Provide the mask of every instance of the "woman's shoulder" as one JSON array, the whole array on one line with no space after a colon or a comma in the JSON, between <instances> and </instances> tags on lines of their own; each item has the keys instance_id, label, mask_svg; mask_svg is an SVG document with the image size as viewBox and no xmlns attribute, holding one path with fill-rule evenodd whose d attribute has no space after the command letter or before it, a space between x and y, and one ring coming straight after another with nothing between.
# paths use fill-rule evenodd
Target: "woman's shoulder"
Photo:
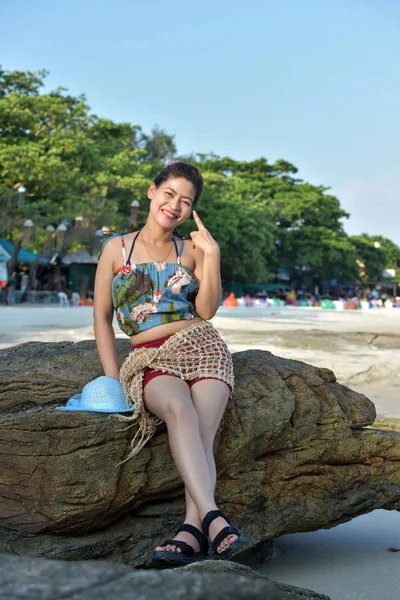
<instances>
[{"instance_id":1,"label":"woman's shoulder","mask_svg":"<svg viewBox=\"0 0 400 600\"><path fill-rule=\"evenodd\" d=\"M102 255L105 250L108 255L115 252L117 248L120 249L125 245L125 247L129 247L129 246L137 234L139 232L134 232L126 234L116 233L111 235L105 240L103 241L99 255Z\"/></svg>"},{"instance_id":2,"label":"woman's shoulder","mask_svg":"<svg viewBox=\"0 0 400 600\"><path fill-rule=\"evenodd\" d=\"M98 256L98 260L102 255L106 256L113 252L117 245L121 246L122 242L121 240L123 236L120 234L114 234L109 236L102 242Z\"/></svg>"},{"instance_id":3,"label":"woman's shoulder","mask_svg":"<svg viewBox=\"0 0 400 600\"><path fill-rule=\"evenodd\" d=\"M183 236L174 233L174 240L176 241L180 254L191 254L193 249L193 245L190 238L187 236Z\"/></svg>"},{"instance_id":4,"label":"woman's shoulder","mask_svg":"<svg viewBox=\"0 0 400 600\"><path fill-rule=\"evenodd\" d=\"M185 264L193 271L198 264L202 262L203 253L198 249L194 248L192 240L189 236L175 236L178 242L178 246L182 245L182 252L180 253L183 258L183 263Z\"/></svg>"}]
</instances>

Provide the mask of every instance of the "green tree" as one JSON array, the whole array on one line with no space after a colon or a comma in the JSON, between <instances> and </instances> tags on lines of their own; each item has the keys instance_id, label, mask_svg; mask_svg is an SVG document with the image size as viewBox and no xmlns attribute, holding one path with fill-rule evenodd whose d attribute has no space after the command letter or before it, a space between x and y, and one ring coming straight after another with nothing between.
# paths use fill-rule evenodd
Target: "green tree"
<instances>
[{"instance_id":1,"label":"green tree","mask_svg":"<svg viewBox=\"0 0 400 600\"><path fill-rule=\"evenodd\" d=\"M140 222L147 213L146 191L149 183L169 159L177 155L174 138L156 125L148 135L137 125L118 123L92 114L84 96L74 97L62 88L43 94L46 72L5 71L0 68L0 225L20 245L22 223L29 217L36 223L36 237L32 237L32 246L39 250L48 242L45 225L57 225L63 218L71 224L66 249L91 248L95 230L106 224L119 233L127 230L132 199L141 201ZM315 283L334 279L355 284L360 278L360 263L364 279L377 280L385 267L395 268L400 263L400 250L393 242L380 236L348 236L343 229L343 220L349 216L326 186L314 186L299 179L294 165L282 158L270 164L264 156L254 161L240 161L211 154L199 154L181 158L197 164L204 175L205 189L197 210L201 218L220 244L222 277L226 281L265 283L273 278L277 267L285 267ZM195 227L192 221L181 227L181 233L187 234ZM26 189L25 202L17 190L23 185ZM80 229L75 223L86 223Z\"/></svg>"},{"instance_id":2,"label":"green tree","mask_svg":"<svg viewBox=\"0 0 400 600\"><path fill-rule=\"evenodd\" d=\"M206 190L199 206L199 213L221 245L223 279L263 284L273 277L277 267L285 267L298 274L300 279L306 277L318 283L331 279L336 279L346 282L356 281L358 272L355 249L343 229L343 219L349 216L340 206L338 199L326 193L327 188L306 183L295 177L297 170L295 166L283 159L271 164L264 158L249 162L211 155L199 155L198 164L205 176Z\"/></svg>"},{"instance_id":3,"label":"green tree","mask_svg":"<svg viewBox=\"0 0 400 600\"><path fill-rule=\"evenodd\" d=\"M369 236L373 239L374 246L375 248L376 243L379 243L379 247L382 249L386 256L386 261L385 268L395 268L400 266L400 249L394 242L387 238L378 234L373 236Z\"/></svg>"},{"instance_id":4,"label":"green tree","mask_svg":"<svg viewBox=\"0 0 400 600\"><path fill-rule=\"evenodd\" d=\"M378 282L382 280L383 271L387 268L396 268L397 263L400 259L400 249L390 240L381 236L371 236L364 233L357 236L351 236L350 239L354 247L357 258L357 263L359 267L359 276L358 278L360 282Z\"/></svg>"},{"instance_id":5,"label":"green tree","mask_svg":"<svg viewBox=\"0 0 400 600\"><path fill-rule=\"evenodd\" d=\"M13 238L17 238L23 222L28 217L35 221L40 232L35 241L40 246L45 240L44 229L47 224L57 224L62 218L72 223L77 216L83 215L90 224L90 235L100 226L106 224L116 229L127 229L131 201L144 197L149 180L163 166L163 162L175 152L173 138L158 128L154 129L150 136L143 133L140 127L125 123L116 123L91 114L84 97L73 97L61 88L49 93L42 93L46 72L7 72L0 69L0 187L10 190L23 183L27 191L24 205L15 207ZM2 217L8 210L9 202L2 193ZM84 245L90 243L82 238L79 242Z\"/></svg>"},{"instance_id":6,"label":"green tree","mask_svg":"<svg viewBox=\"0 0 400 600\"><path fill-rule=\"evenodd\" d=\"M275 236L274 209L267 201L262 189L262 180L258 177L250 176L251 163L237 163L231 159L200 155L197 165L201 170L205 181L205 188L197 209L200 216L206 226L218 242L221 250L221 272L223 281L264 283L273 277L273 269L275 254ZM195 228L194 222L184 223L180 231L186 234ZM244 169L245 164L249 165L249 172Z\"/></svg>"},{"instance_id":7,"label":"green tree","mask_svg":"<svg viewBox=\"0 0 400 600\"><path fill-rule=\"evenodd\" d=\"M313 186L307 183L295 182L290 189L284 189L276 195L277 209L277 216L279 227L279 244L278 259L281 266L292 267L300 273L305 273L317 283L321 284L324 280L337 279L343 283L354 282L358 274L355 250L343 228L343 219L349 216L340 206L339 200L332 195L326 194L327 188Z\"/></svg>"}]
</instances>

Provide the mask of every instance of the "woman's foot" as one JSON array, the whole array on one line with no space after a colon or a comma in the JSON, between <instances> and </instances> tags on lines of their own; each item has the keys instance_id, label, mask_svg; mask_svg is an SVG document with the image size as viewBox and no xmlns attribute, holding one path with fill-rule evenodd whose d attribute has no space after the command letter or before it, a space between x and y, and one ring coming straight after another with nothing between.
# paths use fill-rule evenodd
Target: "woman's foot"
<instances>
[{"instance_id":1,"label":"woman's foot","mask_svg":"<svg viewBox=\"0 0 400 600\"><path fill-rule=\"evenodd\" d=\"M177 541L184 542L193 548L197 554L200 550L200 544L194 536L186 531L178 530L178 532L170 542ZM212 542L222 529L229 526L228 521L222 517L217 517L211 524L209 530L209 537ZM230 534L222 540L217 549L217 553L220 554L239 538L236 534ZM156 547L155 551L167 551L180 553L182 550L177 546L171 543L169 544Z\"/></svg>"},{"instance_id":2,"label":"woman's foot","mask_svg":"<svg viewBox=\"0 0 400 600\"><path fill-rule=\"evenodd\" d=\"M226 519L222 517L217 517L211 522L209 529L209 536L212 543L216 537L225 527L229 527L230 523ZM219 544L216 550L217 554L220 554L224 551L228 549L230 545L234 543L238 539L238 535L231 533L226 536Z\"/></svg>"},{"instance_id":3,"label":"woman's foot","mask_svg":"<svg viewBox=\"0 0 400 600\"><path fill-rule=\"evenodd\" d=\"M170 540L171 542L176 541L184 542L193 548L195 552L200 552L200 545L196 538L191 534L185 531L178 531L174 538ZM166 545L156 547L155 551L168 551L180 553L181 549L177 546L171 543Z\"/></svg>"},{"instance_id":4,"label":"woman's foot","mask_svg":"<svg viewBox=\"0 0 400 600\"><path fill-rule=\"evenodd\" d=\"M208 542L207 538L199 529L188 523L184 523L179 528L174 538L164 541L162 545L158 546L153 553L153 562L167 564L175 566L180 566L184 565L207 558L208 550Z\"/></svg>"},{"instance_id":5,"label":"woman's foot","mask_svg":"<svg viewBox=\"0 0 400 600\"><path fill-rule=\"evenodd\" d=\"M240 532L238 528L230 524L229 520L221 510L217 509L208 512L205 516L202 523L202 528L204 535L209 535L211 540L214 558L218 558L222 560L229 560L245 546L248 544L248 540Z\"/></svg>"}]
</instances>

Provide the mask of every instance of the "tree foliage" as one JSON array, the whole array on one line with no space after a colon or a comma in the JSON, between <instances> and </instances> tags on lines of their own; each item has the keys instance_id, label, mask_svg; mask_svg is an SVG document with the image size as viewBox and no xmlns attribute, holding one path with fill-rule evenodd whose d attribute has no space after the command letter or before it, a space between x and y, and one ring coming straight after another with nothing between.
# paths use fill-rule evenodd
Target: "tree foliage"
<instances>
[{"instance_id":1,"label":"tree foliage","mask_svg":"<svg viewBox=\"0 0 400 600\"><path fill-rule=\"evenodd\" d=\"M385 268L395 268L400 265L400 249L390 240L382 236L371 236L364 233L357 236L351 236L350 240L355 249L359 271L359 280L362 282L375 282L382 280L382 274Z\"/></svg>"},{"instance_id":2,"label":"tree foliage","mask_svg":"<svg viewBox=\"0 0 400 600\"><path fill-rule=\"evenodd\" d=\"M290 189L283 190L278 196L279 252L280 262L282 266L290 267L310 274L319 280L339 279L343 282L354 281L358 275L355 250L344 230L342 220L349 215L341 208L338 198L326 193L327 189L300 182Z\"/></svg>"},{"instance_id":3,"label":"tree foliage","mask_svg":"<svg viewBox=\"0 0 400 600\"><path fill-rule=\"evenodd\" d=\"M0 183L4 188L13 189L22 182L27 190L25 205L17 207L21 220L30 218L43 226L65 219L70 221L84 213L97 228L105 224L118 228L124 225L131 201L142 196L153 175L162 166L162 162L176 152L173 138L157 127L148 136L139 126L126 123L118 124L91 114L84 97L73 97L61 88L47 94L39 94L44 82L45 72L33 73L10 72L0 71Z\"/></svg>"},{"instance_id":4,"label":"tree foliage","mask_svg":"<svg viewBox=\"0 0 400 600\"><path fill-rule=\"evenodd\" d=\"M166 161L177 156L174 138L156 125L149 135L138 125L119 123L92 114L84 96L74 97L62 88L43 94L46 72L5 71L0 68L0 222L4 228L12 222L11 237L18 239L23 221L28 218L33 220L39 233L34 240L36 248L46 243L45 227L50 224L55 226L63 219L70 223L79 216L85 216L88 236L75 240L76 248L89 246L95 230L106 224L118 232L127 232L131 201L135 199L142 203L138 221L144 221L147 210L147 187ZM294 165L282 159L270 163L264 157L253 161L240 161L211 154L200 154L180 158L197 164L204 176L205 188L197 209L201 218L219 242L221 249L223 280L264 284L272 279L277 268L284 268L318 282L334 279L349 283L380 279L384 267L395 267L400 264L400 249L391 241L381 236L347 236L342 223L349 216L326 187L312 185L299 179ZM193 222L186 222L179 233L188 234L194 227ZM16 191L22 184L27 190L23 204Z\"/></svg>"},{"instance_id":5,"label":"tree foliage","mask_svg":"<svg viewBox=\"0 0 400 600\"><path fill-rule=\"evenodd\" d=\"M273 258L275 253L275 228L272 209L264 200L253 197L254 182L248 181L237 175L228 176L208 170L205 165L199 164L204 174L205 188L197 210L204 223L210 230L218 241L221 249L221 266L224 279L244 282L249 281L262 283L269 280L272 275ZM193 229L193 223L184 225L187 232Z\"/></svg>"}]
</instances>

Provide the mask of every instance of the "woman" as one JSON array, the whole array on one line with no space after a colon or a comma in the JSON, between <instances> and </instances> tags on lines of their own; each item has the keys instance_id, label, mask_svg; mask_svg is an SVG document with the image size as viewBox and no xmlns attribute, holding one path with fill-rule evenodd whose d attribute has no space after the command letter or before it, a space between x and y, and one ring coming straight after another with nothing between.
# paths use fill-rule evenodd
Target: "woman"
<instances>
[{"instance_id":1,"label":"woman","mask_svg":"<svg viewBox=\"0 0 400 600\"><path fill-rule=\"evenodd\" d=\"M229 558L248 542L218 509L214 497L216 474L213 452L213 442L233 386L232 360L226 346L208 320L216 314L221 298L220 261L219 247L194 210L203 188L202 176L196 167L180 161L172 161L159 174L148 189L150 208L145 226L139 231L109 239L99 260L95 281L94 324L97 347L105 375L120 379L128 397L134 400L141 439L130 455L135 454L154 432L156 423L166 422L173 459L185 485L186 501L186 518L174 538L157 547L153 559L179 566L204 558L208 551L208 535L211 541L214 557L224 559ZM112 322L114 308L120 328L130 336L133 350L119 371ZM190 234L191 240L182 241L174 236L174 229L192 215L198 228Z\"/></svg>"}]
</instances>

